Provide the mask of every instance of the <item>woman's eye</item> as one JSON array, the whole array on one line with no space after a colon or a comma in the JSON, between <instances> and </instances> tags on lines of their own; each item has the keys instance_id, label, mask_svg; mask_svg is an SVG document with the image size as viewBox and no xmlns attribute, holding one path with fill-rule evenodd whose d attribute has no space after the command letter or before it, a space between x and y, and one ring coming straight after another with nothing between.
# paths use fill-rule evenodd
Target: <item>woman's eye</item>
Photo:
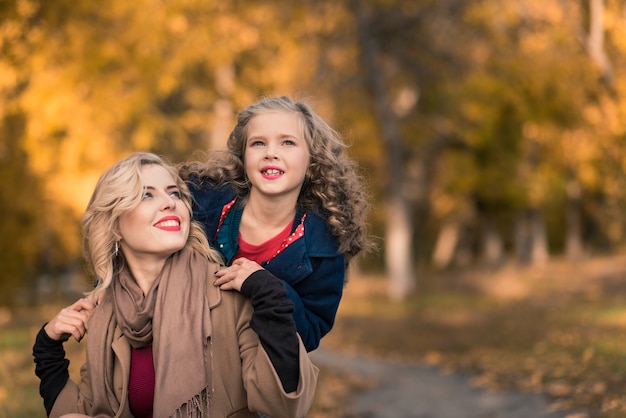
<instances>
[{"instance_id":1,"label":"woman's eye","mask_svg":"<svg viewBox=\"0 0 626 418\"><path fill-rule=\"evenodd\" d=\"M170 193L170 195L178 199L181 199L181 193L178 191L174 191Z\"/></svg>"},{"instance_id":2,"label":"woman's eye","mask_svg":"<svg viewBox=\"0 0 626 418\"><path fill-rule=\"evenodd\" d=\"M150 192L144 192L143 196L142 194L142 199L146 199L154 197L152 196L154 195Z\"/></svg>"}]
</instances>

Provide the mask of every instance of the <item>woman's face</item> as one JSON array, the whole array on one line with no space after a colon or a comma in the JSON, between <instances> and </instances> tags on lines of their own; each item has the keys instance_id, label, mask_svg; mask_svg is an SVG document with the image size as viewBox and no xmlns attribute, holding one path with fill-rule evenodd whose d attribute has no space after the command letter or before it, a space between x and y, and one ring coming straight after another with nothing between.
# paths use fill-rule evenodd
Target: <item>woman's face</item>
<instances>
[{"instance_id":1,"label":"woman's face","mask_svg":"<svg viewBox=\"0 0 626 418\"><path fill-rule=\"evenodd\" d=\"M135 261L163 259L184 247L187 241L190 225L190 213L181 198L180 191L173 176L163 167L159 165L144 165L141 170L144 183L143 196L139 206L119 217L119 226L121 238L120 244L125 257L130 264Z\"/></svg>"}]
</instances>

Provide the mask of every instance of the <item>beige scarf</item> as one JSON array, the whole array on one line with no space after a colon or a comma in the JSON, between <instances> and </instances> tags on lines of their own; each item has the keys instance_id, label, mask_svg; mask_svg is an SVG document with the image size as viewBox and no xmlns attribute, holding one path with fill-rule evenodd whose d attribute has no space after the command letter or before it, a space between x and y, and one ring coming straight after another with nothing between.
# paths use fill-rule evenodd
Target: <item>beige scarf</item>
<instances>
[{"instance_id":1,"label":"beige scarf","mask_svg":"<svg viewBox=\"0 0 626 418\"><path fill-rule=\"evenodd\" d=\"M113 385L113 365L114 354L111 347L115 337L114 333L117 325L131 345L137 348L153 345L155 372L154 418L177 416L201 417L208 416L208 398L210 391L205 371L208 339L212 333L206 291L209 264L208 259L187 247L169 258L152 288L145 296L126 268L121 271L89 319L87 360L94 396L92 415L113 416L120 406Z\"/></svg>"}]
</instances>

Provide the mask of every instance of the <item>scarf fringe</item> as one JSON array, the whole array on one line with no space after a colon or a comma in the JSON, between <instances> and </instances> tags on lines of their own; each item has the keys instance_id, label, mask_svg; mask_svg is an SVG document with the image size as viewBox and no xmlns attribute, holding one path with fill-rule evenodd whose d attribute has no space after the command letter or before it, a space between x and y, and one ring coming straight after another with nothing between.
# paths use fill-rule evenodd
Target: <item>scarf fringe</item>
<instances>
[{"instance_id":1,"label":"scarf fringe","mask_svg":"<svg viewBox=\"0 0 626 418\"><path fill-rule=\"evenodd\" d=\"M210 390L206 388L178 408L171 416L177 418L209 418Z\"/></svg>"}]
</instances>

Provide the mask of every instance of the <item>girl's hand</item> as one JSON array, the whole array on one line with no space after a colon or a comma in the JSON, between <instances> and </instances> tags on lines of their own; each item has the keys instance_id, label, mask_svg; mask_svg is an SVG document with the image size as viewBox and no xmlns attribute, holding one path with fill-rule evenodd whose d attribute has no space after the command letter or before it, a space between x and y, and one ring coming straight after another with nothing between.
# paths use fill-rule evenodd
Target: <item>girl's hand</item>
<instances>
[{"instance_id":1,"label":"girl's hand","mask_svg":"<svg viewBox=\"0 0 626 418\"><path fill-rule=\"evenodd\" d=\"M45 325L44 329L49 337L55 340L65 340L72 335L79 343L84 336L86 331L86 321L93 310L95 306L91 301L86 298L81 298L73 304L63 309L49 322Z\"/></svg>"},{"instance_id":2,"label":"girl's hand","mask_svg":"<svg viewBox=\"0 0 626 418\"><path fill-rule=\"evenodd\" d=\"M220 287L223 290L235 290L240 291L245 280L253 273L263 269L259 264L246 258L239 258L234 260L231 266L224 268L215 273L217 278L213 285Z\"/></svg>"}]
</instances>

